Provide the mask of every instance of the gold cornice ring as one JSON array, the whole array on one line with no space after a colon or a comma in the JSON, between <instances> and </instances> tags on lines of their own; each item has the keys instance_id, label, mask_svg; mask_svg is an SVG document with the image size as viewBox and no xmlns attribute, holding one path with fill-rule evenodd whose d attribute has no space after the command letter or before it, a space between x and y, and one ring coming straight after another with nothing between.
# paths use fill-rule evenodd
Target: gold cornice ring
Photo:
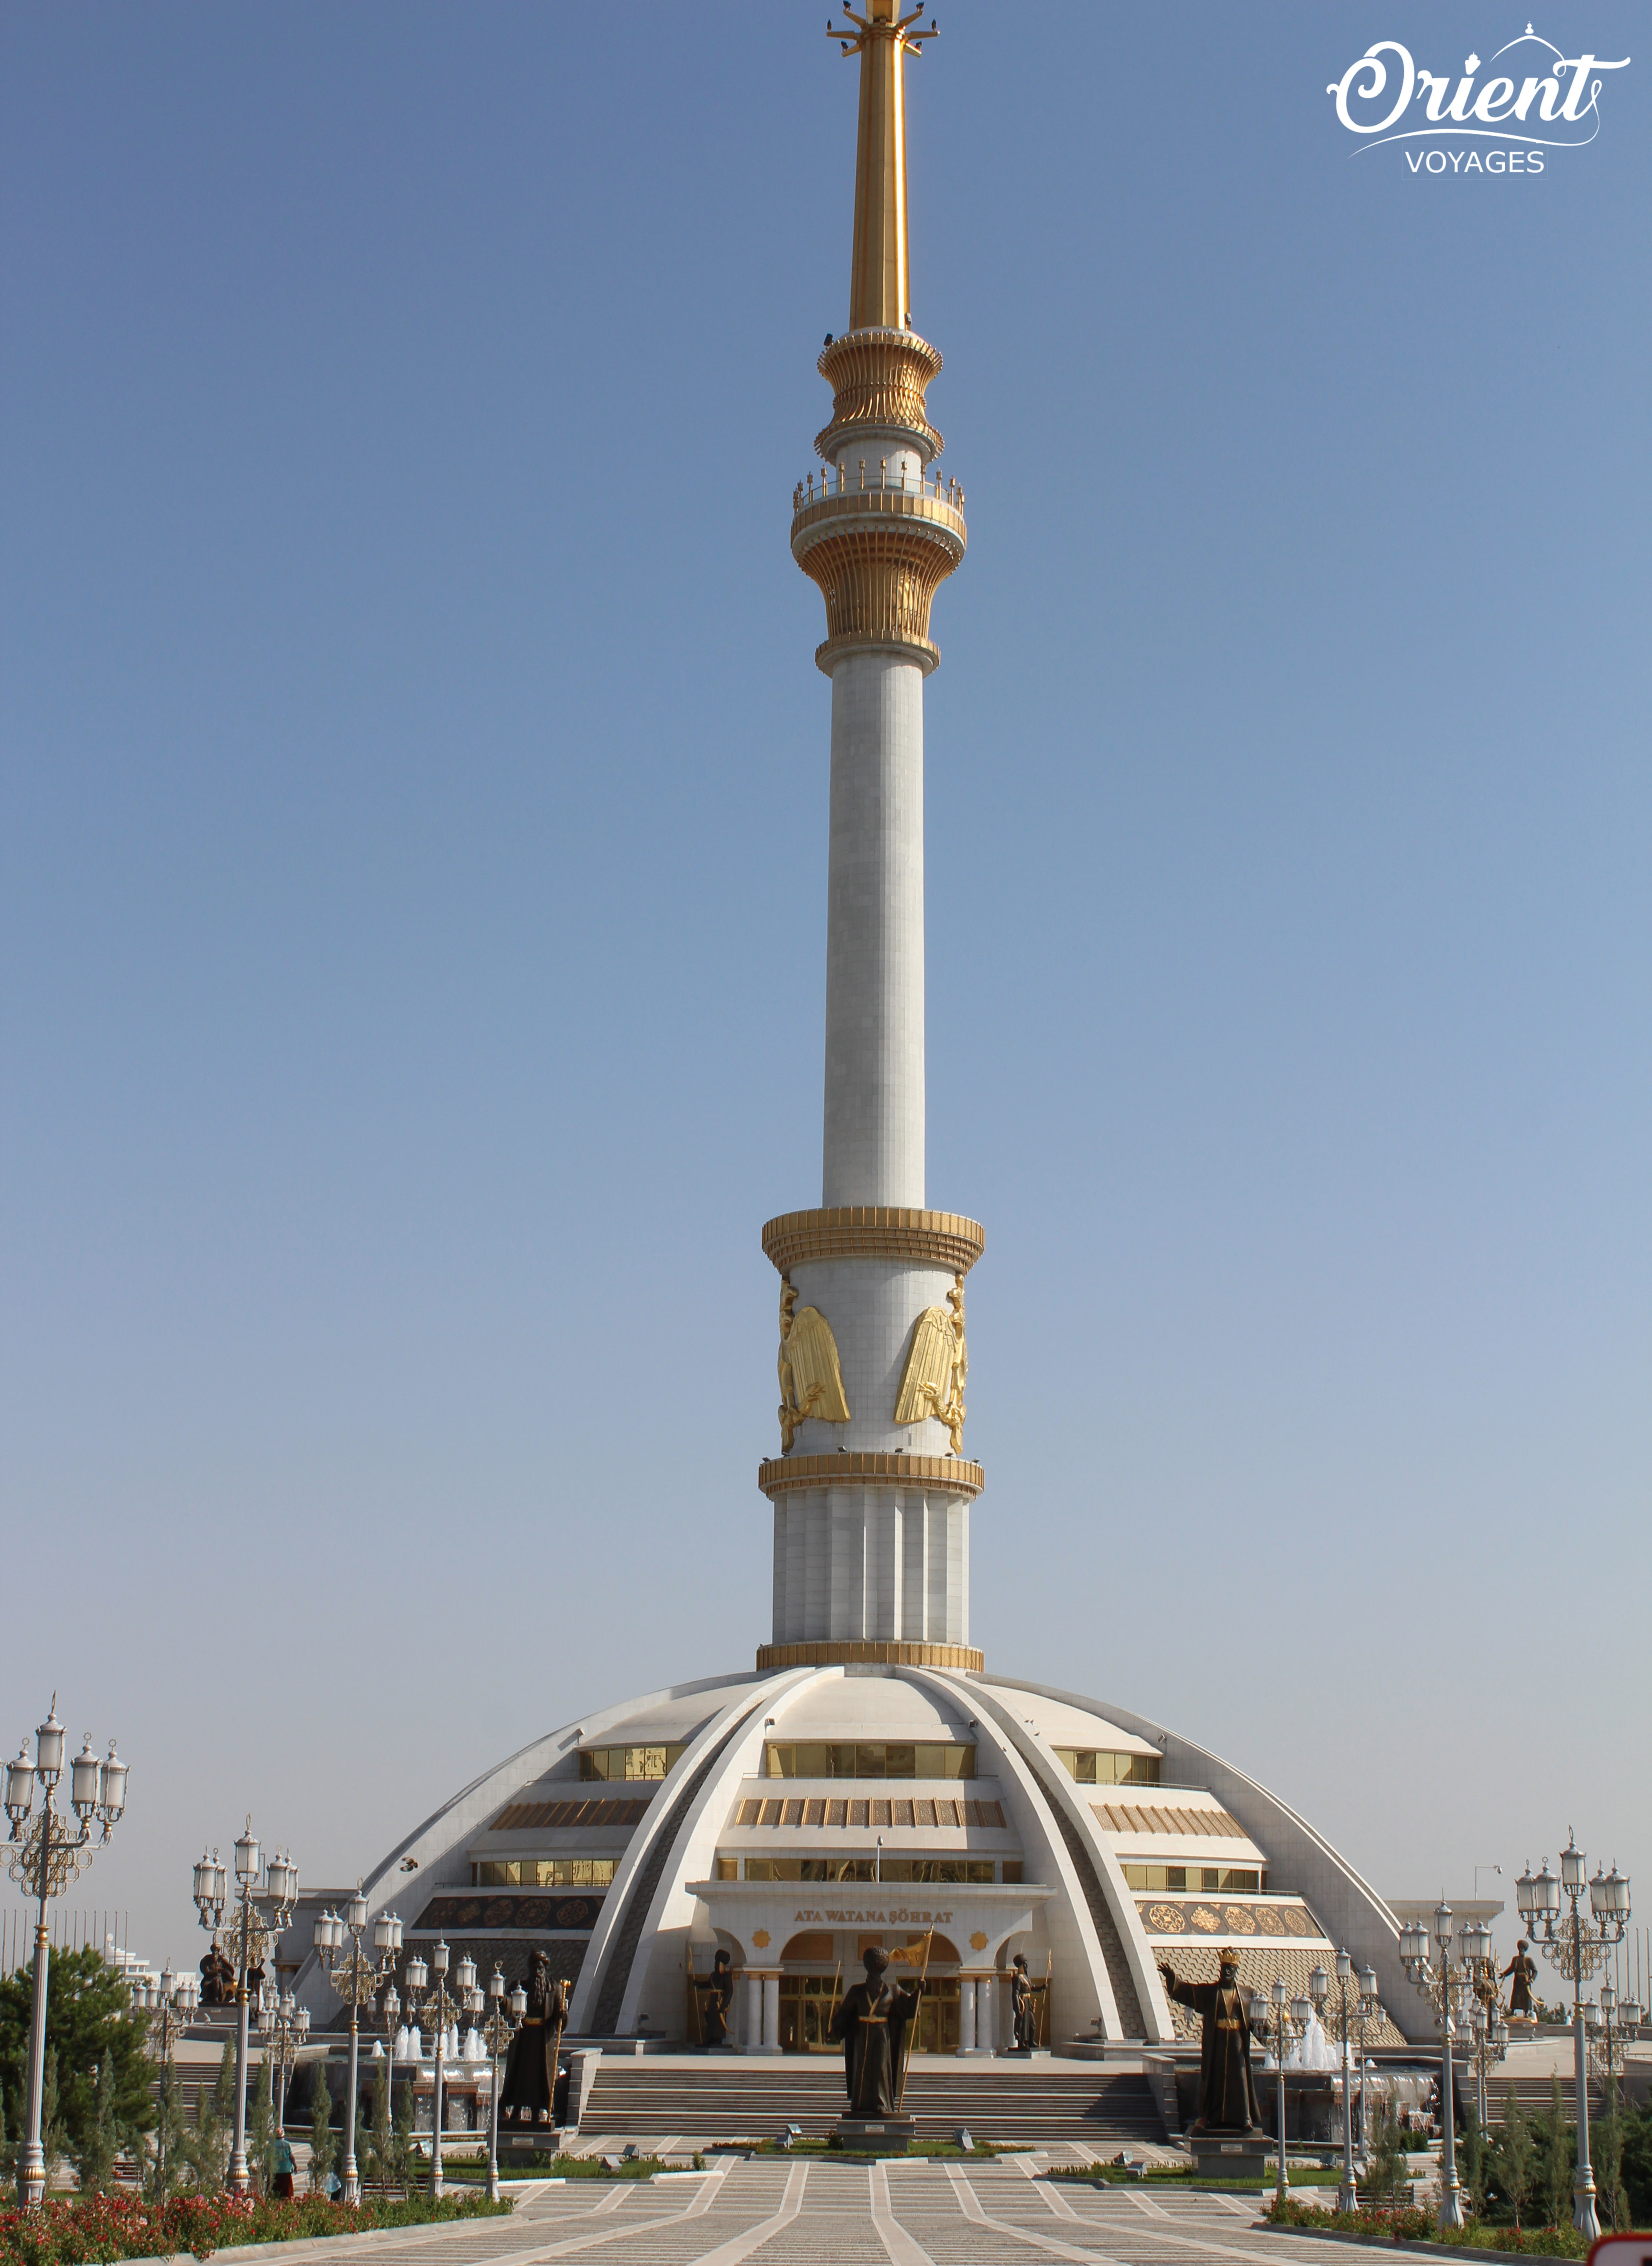
<instances>
[{"instance_id":1,"label":"gold cornice ring","mask_svg":"<svg viewBox=\"0 0 1652 2266\"><path fill-rule=\"evenodd\" d=\"M818 1260L865 1257L903 1260L933 1266L955 1275L968 1273L984 1251L984 1231L979 1223L958 1214L903 1207L841 1206L793 1212L770 1219L761 1231L764 1252L783 1276L794 1266Z\"/></svg>"},{"instance_id":2,"label":"gold cornice ring","mask_svg":"<svg viewBox=\"0 0 1652 2266\"><path fill-rule=\"evenodd\" d=\"M757 1653L757 1669L760 1674L790 1668L843 1665L903 1665L978 1674L984 1671L983 1652L970 1647L918 1641L828 1640L763 1645Z\"/></svg>"},{"instance_id":3,"label":"gold cornice ring","mask_svg":"<svg viewBox=\"0 0 1652 2266\"><path fill-rule=\"evenodd\" d=\"M978 1463L960 1458L925 1456L895 1452L841 1450L829 1454L790 1456L763 1460L758 1468L759 1490L769 1495L839 1485L900 1487L912 1490L954 1494L973 1499L984 1489L984 1470Z\"/></svg>"}]
</instances>

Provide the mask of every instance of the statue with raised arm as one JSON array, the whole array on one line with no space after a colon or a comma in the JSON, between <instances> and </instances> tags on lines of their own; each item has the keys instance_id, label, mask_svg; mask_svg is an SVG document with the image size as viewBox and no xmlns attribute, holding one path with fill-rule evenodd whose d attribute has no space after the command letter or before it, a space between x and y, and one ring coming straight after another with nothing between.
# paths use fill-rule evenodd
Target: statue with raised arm
<instances>
[{"instance_id":1,"label":"statue with raised arm","mask_svg":"<svg viewBox=\"0 0 1652 2266\"><path fill-rule=\"evenodd\" d=\"M1239 2133L1254 2131L1260 2125L1250 2062L1251 2035L1246 1999L1238 1985L1237 1953L1229 1948L1220 1953L1218 1977L1214 1984L1183 1983L1170 1966L1161 1962L1159 1970L1168 1998L1201 2014L1202 2028L1199 2102L1194 2130Z\"/></svg>"}]
</instances>

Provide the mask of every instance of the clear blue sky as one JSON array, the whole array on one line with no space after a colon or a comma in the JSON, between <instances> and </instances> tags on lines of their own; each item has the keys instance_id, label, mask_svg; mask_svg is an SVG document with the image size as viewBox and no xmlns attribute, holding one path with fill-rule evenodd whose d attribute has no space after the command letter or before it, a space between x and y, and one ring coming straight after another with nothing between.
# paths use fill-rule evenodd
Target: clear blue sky
<instances>
[{"instance_id":1,"label":"clear blue sky","mask_svg":"<svg viewBox=\"0 0 1652 2266\"><path fill-rule=\"evenodd\" d=\"M252 1812L313 1882L349 1879L478 1766L597 1702L749 1661L768 1632L775 1281L757 1242L766 1216L818 1202L829 687L812 665L822 605L787 554L788 501L829 406L813 357L846 316L856 82L809 4L443 7L11 6L4 91L4 1466L9 1736L59 1691L72 1730L118 1731L133 1764L130 1816L82 1900L129 1908L141 1948L194 1957L189 1862ZM991 1665L1138 1706L1262 1776L1392 1892L1459 1891L1578 1836L1652 1883L1648 1720L1648 500L1652 69L1643 11L1607 0L1554 8L1539 31L1612 58L1599 139L1532 179L1414 176L1397 149L1356 157L1324 88L1378 37L1451 70L1524 29L1494 5L954 5L910 82L913 315L948 358L930 401L969 497L971 552L934 613L945 664L927 689L931 1201L987 1224L970 1295L975 1633Z\"/></svg>"}]
</instances>

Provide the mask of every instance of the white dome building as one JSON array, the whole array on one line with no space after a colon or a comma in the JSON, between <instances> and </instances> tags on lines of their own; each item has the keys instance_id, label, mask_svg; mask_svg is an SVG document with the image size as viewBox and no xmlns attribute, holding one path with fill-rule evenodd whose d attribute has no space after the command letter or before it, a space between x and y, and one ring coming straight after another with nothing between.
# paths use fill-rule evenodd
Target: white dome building
<instances>
[{"instance_id":1,"label":"white dome building","mask_svg":"<svg viewBox=\"0 0 1652 2266\"><path fill-rule=\"evenodd\" d=\"M917 2050L990 2053L1009 2038L1004 1973L1017 1950L1051 1986L1047 2040L1173 2041L1186 2027L1165 1998L1156 1963L1207 1980L1221 1944L1240 1947L1242 1981L1261 1987L1282 1973L1296 1992L1341 1944L1376 1967L1386 2005L1407 2006L1394 1921L1379 1899L1301 1818L1237 1769L1128 1711L1027 1683L903 1663L798 1666L674 1687L588 1716L536 1741L456 1796L391 1853L369 1886L376 1905L411 1889L409 1947L438 1938L515 1981L537 1948L574 1983L569 2035L597 2043L647 2032L692 2044L697 2027L687 1970L705 1977L721 1947L737 1970L735 2037L751 2053L819 2048L832 1997L871 1941L930 1963Z\"/></svg>"},{"instance_id":2,"label":"white dome building","mask_svg":"<svg viewBox=\"0 0 1652 2266\"><path fill-rule=\"evenodd\" d=\"M400 1841L368 1882L371 1904L401 1903L410 1949L441 1937L514 1983L541 1946L573 1985L570 2035L598 2043L647 2032L692 2044L698 2001L688 1981L726 1948L738 1973L735 2037L748 2054L818 2048L835 1991L871 1941L929 1963L917 2050L990 2054L1008 2040L1005 1970L1018 1950L1049 1986L1046 2040L1170 2042L1182 2032L1156 1966L1212 1978L1218 1946L1239 1944L1245 1984L1285 1977L1296 1992L1340 1945L1376 1969L1385 2005L1409 2009L1393 1914L1305 1821L1236 1768L1124 1707L990 1674L969 1637L969 1520L985 1475L962 1454L968 1361L963 1285L985 1242L973 1220L925 1208L922 693L940 657L928 633L932 597L965 553L962 491L934 469L942 447L925 401L941 357L910 327L902 114L903 58L924 33L885 0L870 0L859 38L861 98L850 325L818 357L835 403L815 445L822 464L794 492L792 551L826 600L828 637L815 656L832 687L823 1184L821 1206L769 1222L763 1242L781 1278L779 1448L757 1475L774 1508L773 1629L754 1668L630 1700L548 1733L472 1783ZM337 2008L312 1959L298 1986L319 2018Z\"/></svg>"}]
</instances>

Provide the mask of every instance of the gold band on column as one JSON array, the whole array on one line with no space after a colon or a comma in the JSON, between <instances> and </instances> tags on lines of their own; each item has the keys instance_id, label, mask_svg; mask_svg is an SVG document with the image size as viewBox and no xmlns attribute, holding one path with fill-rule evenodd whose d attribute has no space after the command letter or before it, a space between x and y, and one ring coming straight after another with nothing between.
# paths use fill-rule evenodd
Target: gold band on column
<instances>
[{"instance_id":1,"label":"gold band on column","mask_svg":"<svg viewBox=\"0 0 1652 2266\"><path fill-rule=\"evenodd\" d=\"M794 1667L821 1667L833 1665L884 1665L920 1667L978 1674L983 1671L984 1657L982 1650L964 1646L915 1641L837 1640L764 1645L757 1649L757 1668L759 1674Z\"/></svg>"}]
</instances>

